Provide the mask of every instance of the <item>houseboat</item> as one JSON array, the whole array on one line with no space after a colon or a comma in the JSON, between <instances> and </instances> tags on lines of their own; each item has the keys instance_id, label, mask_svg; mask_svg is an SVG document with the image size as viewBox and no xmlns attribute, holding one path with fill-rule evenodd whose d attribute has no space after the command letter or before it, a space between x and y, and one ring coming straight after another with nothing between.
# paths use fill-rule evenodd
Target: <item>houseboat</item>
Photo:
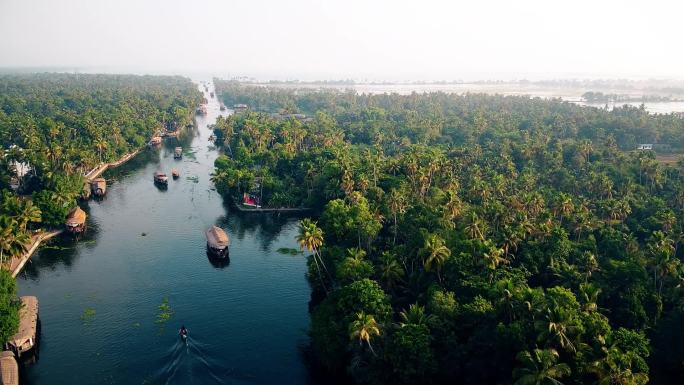
<instances>
[{"instance_id":1,"label":"houseboat","mask_svg":"<svg viewBox=\"0 0 684 385\"><path fill-rule=\"evenodd\" d=\"M151 146L155 146L161 144L162 140L162 137L160 136L155 136L149 141L149 145Z\"/></svg>"},{"instance_id":2,"label":"houseboat","mask_svg":"<svg viewBox=\"0 0 684 385\"><path fill-rule=\"evenodd\" d=\"M172 175L173 179L178 179L180 175L179 171L176 169L172 169Z\"/></svg>"},{"instance_id":3,"label":"houseboat","mask_svg":"<svg viewBox=\"0 0 684 385\"><path fill-rule=\"evenodd\" d=\"M13 353L10 351L4 351L0 353L0 384L5 385L19 385L19 375L18 364L15 358Z\"/></svg>"},{"instance_id":4,"label":"houseboat","mask_svg":"<svg viewBox=\"0 0 684 385\"><path fill-rule=\"evenodd\" d=\"M159 184L166 185L168 182L168 176L164 173L160 171L156 171L154 175L154 182Z\"/></svg>"},{"instance_id":5,"label":"houseboat","mask_svg":"<svg viewBox=\"0 0 684 385\"><path fill-rule=\"evenodd\" d=\"M196 113L199 114L203 115L207 114L207 109L206 105L201 105L201 106L197 108Z\"/></svg>"},{"instance_id":6,"label":"houseboat","mask_svg":"<svg viewBox=\"0 0 684 385\"><path fill-rule=\"evenodd\" d=\"M182 157L182 147L176 147L174 151L174 159L181 159Z\"/></svg>"},{"instance_id":7,"label":"houseboat","mask_svg":"<svg viewBox=\"0 0 684 385\"><path fill-rule=\"evenodd\" d=\"M226 109L226 108L222 103L220 106L220 111L225 111Z\"/></svg>"},{"instance_id":8,"label":"houseboat","mask_svg":"<svg viewBox=\"0 0 684 385\"><path fill-rule=\"evenodd\" d=\"M219 258L225 258L228 254L228 248L230 244L230 240L228 236L224 230L216 226L213 226L207 230L205 234L207 239L207 251L211 256Z\"/></svg>"},{"instance_id":9,"label":"houseboat","mask_svg":"<svg viewBox=\"0 0 684 385\"><path fill-rule=\"evenodd\" d=\"M214 98L214 94L212 91L210 94L211 98Z\"/></svg>"},{"instance_id":10,"label":"houseboat","mask_svg":"<svg viewBox=\"0 0 684 385\"><path fill-rule=\"evenodd\" d=\"M6 344L6 349L13 351L18 359L23 354L31 350L36 346L37 340L39 323L38 306L38 301L36 296L24 296L19 299L21 299L21 307L19 311L19 327L17 333L11 337Z\"/></svg>"},{"instance_id":11,"label":"houseboat","mask_svg":"<svg viewBox=\"0 0 684 385\"><path fill-rule=\"evenodd\" d=\"M105 195L106 193L106 180L103 178L99 177L94 179L90 183L92 194L97 197L101 197Z\"/></svg>"},{"instance_id":12,"label":"houseboat","mask_svg":"<svg viewBox=\"0 0 684 385\"><path fill-rule=\"evenodd\" d=\"M65 223L66 229L69 233L76 234L82 233L85 229L85 224L87 216L86 213L79 207L77 206L70 210L67 216Z\"/></svg>"}]
</instances>

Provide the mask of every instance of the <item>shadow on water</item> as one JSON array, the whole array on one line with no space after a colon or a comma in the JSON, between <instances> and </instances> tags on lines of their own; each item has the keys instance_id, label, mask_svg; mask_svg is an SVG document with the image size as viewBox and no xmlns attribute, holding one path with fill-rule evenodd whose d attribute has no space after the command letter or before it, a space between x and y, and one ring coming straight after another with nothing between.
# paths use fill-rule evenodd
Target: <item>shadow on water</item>
<instances>
[{"instance_id":1,"label":"shadow on water","mask_svg":"<svg viewBox=\"0 0 684 385\"><path fill-rule=\"evenodd\" d=\"M30 280L39 280L41 270L53 271L62 266L68 270L76 261L78 255L80 257L79 248L88 250L95 247L99 234L99 228L98 223L88 220L85 232L77 236L65 232L51 239L46 243L41 245L37 252L33 255L19 275ZM89 214L88 208L84 210Z\"/></svg>"},{"instance_id":2,"label":"shadow on water","mask_svg":"<svg viewBox=\"0 0 684 385\"><path fill-rule=\"evenodd\" d=\"M179 339L171 346L159 360L158 366L159 370L145 379L142 384L233 384L248 383L253 376L245 373L240 373L233 368L228 367L219 360L212 358L208 352L211 346L189 336L186 341Z\"/></svg>"},{"instance_id":3,"label":"shadow on water","mask_svg":"<svg viewBox=\"0 0 684 385\"><path fill-rule=\"evenodd\" d=\"M227 254L224 258L217 258L213 256L208 252L210 251L206 251L206 255L210 263L214 268L218 269L222 269L229 266L230 262L230 258Z\"/></svg>"},{"instance_id":4,"label":"shadow on water","mask_svg":"<svg viewBox=\"0 0 684 385\"><path fill-rule=\"evenodd\" d=\"M270 251L272 245L280 235L284 228L294 222L298 221L301 217L301 215L269 213L246 213L235 210L230 211L229 204L224 201L224 207L229 214L220 216L216 222L217 226L228 229L230 235L240 240L253 236L258 240L261 250L266 252Z\"/></svg>"}]
</instances>

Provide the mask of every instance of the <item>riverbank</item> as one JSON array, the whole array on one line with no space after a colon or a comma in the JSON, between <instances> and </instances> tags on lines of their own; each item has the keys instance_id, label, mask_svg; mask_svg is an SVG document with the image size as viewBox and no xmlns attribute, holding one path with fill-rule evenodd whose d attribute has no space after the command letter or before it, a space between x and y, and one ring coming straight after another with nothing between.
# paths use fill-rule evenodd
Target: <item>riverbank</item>
<instances>
[{"instance_id":1,"label":"riverbank","mask_svg":"<svg viewBox=\"0 0 684 385\"><path fill-rule=\"evenodd\" d=\"M97 167L92 170L83 176L89 181L89 182L101 175L104 172L110 168L118 167L134 157L140 153L144 149L142 148L130 153L125 155L117 161L108 163L104 163Z\"/></svg>"},{"instance_id":2,"label":"riverbank","mask_svg":"<svg viewBox=\"0 0 684 385\"><path fill-rule=\"evenodd\" d=\"M55 230L47 231L41 230L40 232L32 236L30 245L24 253L20 256L14 256L10 259L9 264L9 270L12 274L12 277L16 277L43 241L46 241L62 233L64 230Z\"/></svg>"},{"instance_id":3,"label":"riverbank","mask_svg":"<svg viewBox=\"0 0 684 385\"><path fill-rule=\"evenodd\" d=\"M242 205L237 205L237 204L233 206L239 211L242 212L252 212L259 213L274 212L281 213L279 212L295 213L306 212L312 210L309 208L249 208Z\"/></svg>"}]
</instances>

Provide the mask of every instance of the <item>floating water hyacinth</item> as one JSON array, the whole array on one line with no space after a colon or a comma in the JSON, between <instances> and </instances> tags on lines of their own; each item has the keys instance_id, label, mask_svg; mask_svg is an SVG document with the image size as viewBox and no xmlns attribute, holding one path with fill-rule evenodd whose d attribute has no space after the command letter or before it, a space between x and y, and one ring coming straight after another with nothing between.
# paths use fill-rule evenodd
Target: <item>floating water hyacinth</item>
<instances>
[{"instance_id":1,"label":"floating water hyacinth","mask_svg":"<svg viewBox=\"0 0 684 385\"><path fill-rule=\"evenodd\" d=\"M155 322L162 325L172 317L174 313L169 304L169 302L168 298L165 298L162 303L158 306L158 309L159 313L157 314L157 318Z\"/></svg>"},{"instance_id":2,"label":"floating water hyacinth","mask_svg":"<svg viewBox=\"0 0 684 385\"><path fill-rule=\"evenodd\" d=\"M302 251L292 248L280 248L276 251L282 254L297 255L302 253Z\"/></svg>"},{"instance_id":3,"label":"floating water hyacinth","mask_svg":"<svg viewBox=\"0 0 684 385\"><path fill-rule=\"evenodd\" d=\"M86 324L90 324L92 320L96 313L96 310L92 308L86 308L80 317L83 323Z\"/></svg>"}]
</instances>

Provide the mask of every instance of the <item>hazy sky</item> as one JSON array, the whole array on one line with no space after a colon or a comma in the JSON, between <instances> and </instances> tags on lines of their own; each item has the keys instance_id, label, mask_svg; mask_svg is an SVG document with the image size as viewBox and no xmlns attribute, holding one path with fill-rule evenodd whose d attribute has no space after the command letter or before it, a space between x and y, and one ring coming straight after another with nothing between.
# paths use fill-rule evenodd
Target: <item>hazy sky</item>
<instances>
[{"instance_id":1,"label":"hazy sky","mask_svg":"<svg viewBox=\"0 0 684 385\"><path fill-rule=\"evenodd\" d=\"M115 71L158 72L207 71L230 76L247 75L262 78L412 80L587 77L659 77L684 78L684 4L680 1L547 0L469 1L404 0L328 1L302 0L179 1L169 0L0 0L0 67L33 66L57 66Z\"/></svg>"}]
</instances>

